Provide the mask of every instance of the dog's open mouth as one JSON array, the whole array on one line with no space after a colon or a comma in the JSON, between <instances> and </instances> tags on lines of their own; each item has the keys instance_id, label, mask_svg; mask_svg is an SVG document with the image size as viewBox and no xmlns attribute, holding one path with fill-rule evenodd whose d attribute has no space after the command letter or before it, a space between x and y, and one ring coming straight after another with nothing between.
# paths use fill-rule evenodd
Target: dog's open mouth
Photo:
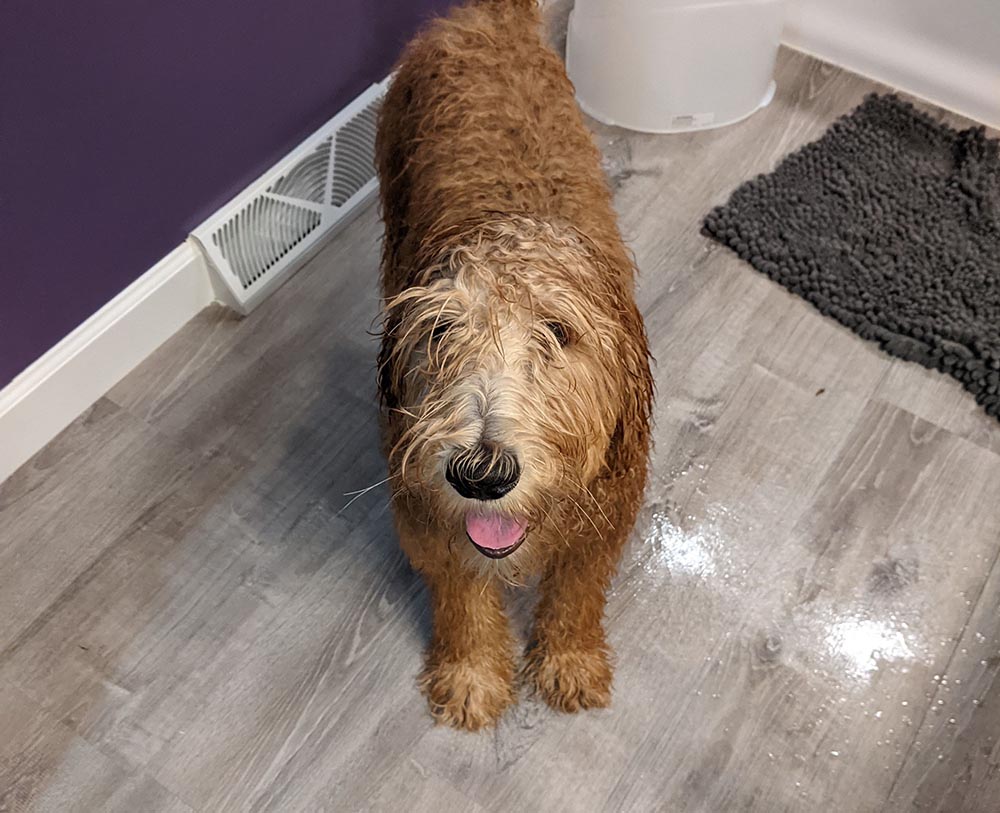
<instances>
[{"instance_id":1,"label":"dog's open mouth","mask_svg":"<svg viewBox=\"0 0 1000 813\"><path fill-rule=\"evenodd\" d=\"M466 532L474 547L485 556L495 559L503 558L513 553L524 541L527 530L527 522L520 518L488 513L469 513L466 517Z\"/></svg>"}]
</instances>

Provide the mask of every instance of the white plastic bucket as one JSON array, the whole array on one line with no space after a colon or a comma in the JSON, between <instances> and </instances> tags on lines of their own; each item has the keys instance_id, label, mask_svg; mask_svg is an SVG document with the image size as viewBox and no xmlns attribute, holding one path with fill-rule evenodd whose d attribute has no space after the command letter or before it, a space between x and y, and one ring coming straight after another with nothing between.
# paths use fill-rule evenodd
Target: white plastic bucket
<instances>
[{"instance_id":1,"label":"white plastic bucket","mask_svg":"<svg viewBox=\"0 0 1000 813\"><path fill-rule=\"evenodd\" d=\"M713 128L737 122L769 103L774 94L773 69L782 27L784 0L577 0L569 21L567 44L567 69L576 89L578 101L586 113L603 122L645 132L668 133Z\"/></svg>"}]
</instances>

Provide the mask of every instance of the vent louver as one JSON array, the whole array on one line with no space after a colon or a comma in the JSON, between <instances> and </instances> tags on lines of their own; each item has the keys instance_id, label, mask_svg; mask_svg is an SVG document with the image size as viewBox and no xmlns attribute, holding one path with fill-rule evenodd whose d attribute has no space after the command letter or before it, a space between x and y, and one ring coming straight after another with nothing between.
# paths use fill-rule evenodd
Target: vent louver
<instances>
[{"instance_id":1,"label":"vent louver","mask_svg":"<svg viewBox=\"0 0 1000 813\"><path fill-rule=\"evenodd\" d=\"M318 203L322 203L324 199L324 190L328 175L328 167L330 159L331 141L328 137L309 155L296 165L285 175L281 177L268 188L268 192Z\"/></svg>"},{"instance_id":2,"label":"vent louver","mask_svg":"<svg viewBox=\"0 0 1000 813\"><path fill-rule=\"evenodd\" d=\"M378 111L376 107L370 106L357 115L337 132L335 150L340 159L333 164L332 203L341 206L368 181L374 160L374 145Z\"/></svg>"},{"instance_id":3,"label":"vent louver","mask_svg":"<svg viewBox=\"0 0 1000 813\"><path fill-rule=\"evenodd\" d=\"M241 211L212 235L212 240L237 277L244 291L249 288L321 224L321 215L317 212L267 197L261 196Z\"/></svg>"},{"instance_id":4,"label":"vent louver","mask_svg":"<svg viewBox=\"0 0 1000 813\"><path fill-rule=\"evenodd\" d=\"M322 243L354 217L375 192L374 146L378 111L388 83L388 79L365 92L273 168L192 232L235 304L245 314L303 264Z\"/></svg>"}]
</instances>

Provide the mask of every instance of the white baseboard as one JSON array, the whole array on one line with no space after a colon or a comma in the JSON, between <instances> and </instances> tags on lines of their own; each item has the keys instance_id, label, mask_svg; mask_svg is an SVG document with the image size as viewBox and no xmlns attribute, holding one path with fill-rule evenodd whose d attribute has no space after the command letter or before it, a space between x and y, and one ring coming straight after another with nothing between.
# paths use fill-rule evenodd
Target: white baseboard
<instances>
[{"instance_id":1,"label":"white baseboard","mask_svg":"<svg viewBox=\"0 0 1000 813\"><path fill-rule=\"evenodd\" d=\"M801 0L790 5L783 38L786 45L836 65L884 83L984 124L1000 128L1000 40L994 58L984 57L982 46L966 47L953 36L935 36L933 20L916 22L908 0L894 0L886 5L868 4L868 0ZM962 9L941 3L936 13L944 16L962 14ZM995 12L983 27L1000 28L1000 12ZM967 32L968 37L982 37L983 33Z\"/></svg>"},{"instance_id":2,"label":"white baseboard","mask_svg":"<svg viewBox=\"0 0 1000 813\"><path fill-rule=\"evenodd\" d=\"M4 480L165 341L199 311L216 299L207 265L200 251L189 240L174 250L30 366L0 391L0 483Z\"/></svg>"}]
</instances>

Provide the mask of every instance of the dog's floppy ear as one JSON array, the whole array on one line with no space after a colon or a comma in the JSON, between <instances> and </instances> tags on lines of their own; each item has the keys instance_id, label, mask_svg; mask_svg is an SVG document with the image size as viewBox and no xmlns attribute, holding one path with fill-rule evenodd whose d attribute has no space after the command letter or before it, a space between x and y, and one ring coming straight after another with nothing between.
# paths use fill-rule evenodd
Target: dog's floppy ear
<instances>
[{"instance_id":1,"label":"dog's floppy ear","mask_svg":"<svg viewBox=\"0 0 1000 813\"><path fill-rule=\"evenodd\" d=\"M614 472L630 468L645 455L649 442L649 420L653 395L653 384L649 366L650 360L645 332L642 321L633 303L628 303L623 310L622 317L625 323L624 340L620 348L619 389L620 398L618 416L608 449L607 464Z\"/></svg>"},{"instance_id":2,"label":"dog's floppy ear","mask_svg":"<svg viewBox=\"0 0 1000 813\"><path fill-rule=\"evenodd\" d=\"M400 323L400 318L398 314L393 314L386 321L381 338L381 344L378 359L378 385L380 400L384 407L388 409L393 409L399 406L401 396L399 376L396 369L398 365L395 358L396 332Z\"/></svg>"},{"instance_id":3,"label":"dog's floppy ear","mask_svg":"<svg viewBox=\"0 0 1000 813\"><path fill-rule=\"evenodd\" d=\"M621 325L616 351L617 391L616 420L609 442L605 463L612 472L624 472L645 458L649 443L649 420L651 412L654 386L650 371L651 360L644 324L627 281L635 277L635 264L625 247L604 250L601 245L571 226L592 263L608 281L608 288L602 289L600 307L610 308L616 315Z\"/></svg>"}]
</instances>

